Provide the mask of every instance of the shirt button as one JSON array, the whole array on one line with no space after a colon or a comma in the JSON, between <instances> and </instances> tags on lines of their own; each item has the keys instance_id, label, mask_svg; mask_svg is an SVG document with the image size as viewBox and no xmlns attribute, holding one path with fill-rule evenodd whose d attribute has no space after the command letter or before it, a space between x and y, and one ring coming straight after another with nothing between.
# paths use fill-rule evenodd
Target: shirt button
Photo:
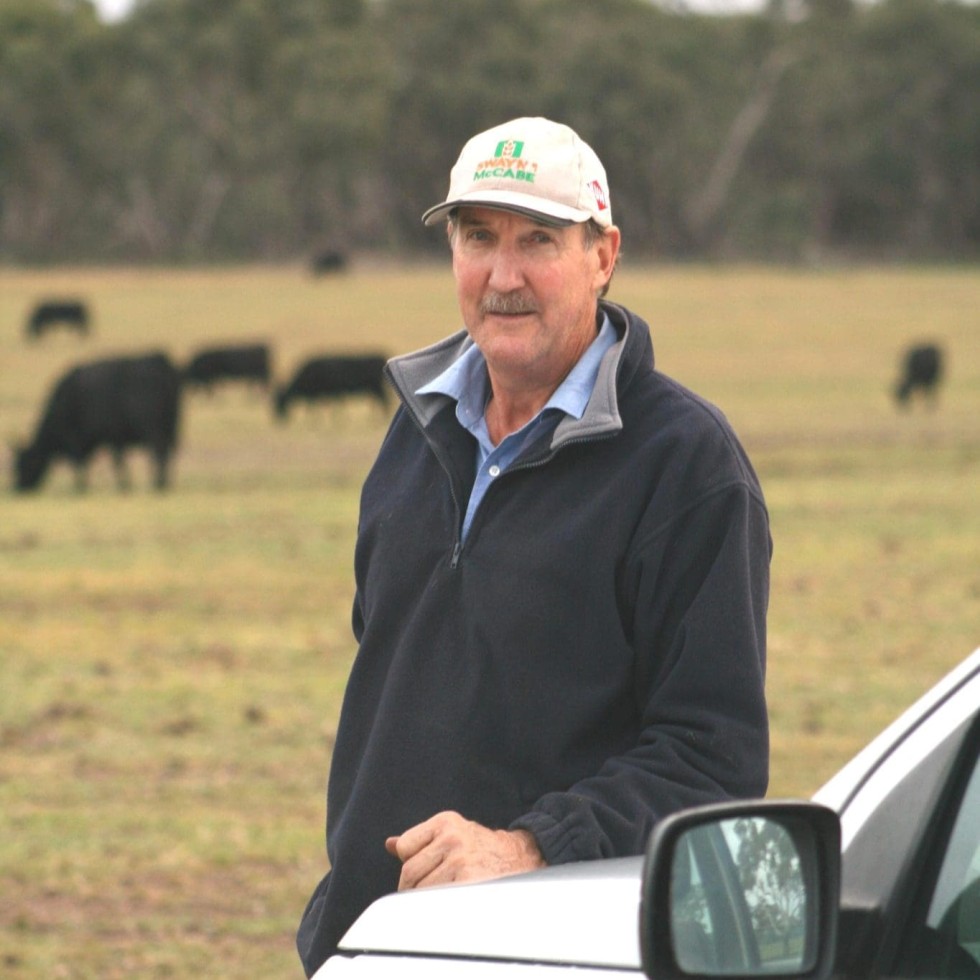
<instances>
[{"instance_id":1,"label":"shirt button","mask_svg":"<svg viewBox=\"0 0 980 980\"><path fill-rule=\"evenodd\" d=\"M499 465L494 464L489 467L488 472L490 477L495 478L501 473Z\"/></svg>"}]
</instances>

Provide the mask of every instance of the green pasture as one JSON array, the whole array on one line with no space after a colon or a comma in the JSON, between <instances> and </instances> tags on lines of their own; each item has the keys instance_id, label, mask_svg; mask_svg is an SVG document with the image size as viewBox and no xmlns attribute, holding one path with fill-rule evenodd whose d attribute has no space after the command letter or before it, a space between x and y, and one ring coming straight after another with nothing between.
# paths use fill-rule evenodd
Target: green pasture
<instances>
[{"instance_id":1,"label":"green pasture","mask_svg":"<svg viewBox=\"0 0 980 980\"><path fill-rule=\"evenodd\" d=\"M3 977L299 977L291 936L308 894L323 871L324 787L340 700L354 649L350 634L351 558L359 485L386 428L376 405L356 400L275 422L264 394L233 388L185 399L182 444L170 493L152 493L145 459L133 458L134 491L117 493L108 460L95 461L88 495L76 495L68 469L56 468L38 494L9 493L9 453L0 449L0 971ZM771 796L807 795L907 704L980 642L980 271L972 268L780 270L758 268L630 267L619 270L611 294L650 320L660 367L718 403L733 421L757 465L770 507L774 540L768 679L774 743ZM363 262L341 277L314 279L301 268L0 271L0 432L5 442L28 437L52 382L71 364L106 353L161 347L180 362L206 342L267 339L280 377L311 352L379 349L393 354L436 340L458 324L449 265L393 266ZM946 347L950 370L937 406L899 412L889 397L902 346L931 337ZM93 336L56 333L29 344L22 325L37 298L80 295L94 311Z\"/></svg>"}]
</instances>

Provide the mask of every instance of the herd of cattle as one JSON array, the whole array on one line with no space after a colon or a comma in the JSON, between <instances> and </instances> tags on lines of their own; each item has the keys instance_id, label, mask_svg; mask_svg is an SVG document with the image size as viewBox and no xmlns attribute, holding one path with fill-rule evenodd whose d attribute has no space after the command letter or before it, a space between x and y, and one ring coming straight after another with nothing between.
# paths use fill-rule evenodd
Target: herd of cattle
<instances>
[{"instance_id":1,"label":"herd of cattle","mask_svg":"<svg viewBox=\"0 0 980 980\"><path fill-rule=\"evenodd\" d=\"M273 382L270 348L265 343L212 347L199 351L181 368L162 352L99 360L72 368L57 382L44 407L32 442L15 450L14 487L21 492L39 487L52 462L62 459L74 466L78 489L85 487L87 463L97 450L108 449L112 455L120 487L129 485L124 456L128 448L144 448L155 462L155 486L161 490L169 485L169 465L177 446L182 391L194 388L210 390L216 385L231 381L247 382L271 391ZM353 393L374 397L386 411L390 392L383 374L386 355L372 352L358 355L318 355L301 364L288 382L274 389L272 401L276 418L285 420L293 403L333 399ZM942 348L931 343L912 346L904 354L893 393L899 407L906 407L916 394L934 400L944 369ZM88 333L90 317L84 304L73 299L41 302L31 313L24 330L32 341L57 326Z\"/></svg>"},{"instance_id":2,"label":"herd of cattle","mask_svg":"<svg viewBox=\"0 0 980 980\"><path fill-rule=\"evenodd\" d=\"M57 380L41 411L35 435L29 444L14 448L14 488L20 492L39 488L52 463L61 459L74 466L77 489L85 489L87 466L95 451L106 449L111 453L120 488L130 485L124 455L132 448L146 449L154 463L154 486L162 490L170 485L170 464L178 445L182 393L193 388L208 390L227 382L245 382L271 392L274 415L284 421L293 403L329 400L352 394L369 395L387 412L390 392L384 377L385 354L375 353L313 356L301 364L287 382L273 388L272 357L267 344L218 345L200 350L180 367L165 353L157 351L96 360L73 367ZM41 304L30 315L26 328L27 336L34 339L58 324L87 333L88 315L83 303L60 301Z\"/></svg>"}]
</instances>

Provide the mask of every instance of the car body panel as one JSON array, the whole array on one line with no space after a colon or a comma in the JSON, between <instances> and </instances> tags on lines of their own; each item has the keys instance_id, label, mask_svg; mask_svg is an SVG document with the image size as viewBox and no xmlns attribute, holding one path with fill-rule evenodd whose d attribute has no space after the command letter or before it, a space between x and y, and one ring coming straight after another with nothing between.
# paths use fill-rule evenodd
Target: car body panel
<instances>
[{"instance_id":1,"label":"car body panel","mask_svg":"<svg viewBox=\"0 0 980 980\"><path fill-rule=\"evenodd\" d=\"M388 895L372 904L345 935L343 949L488 959L579 964L640 970L638 922L642 857L567 864L477 884L450 885Z\"/></svg>"},{"instance_id":2,"label":"car body panel","mask_svg":"<svg viewBox=\"0 0 980 980\"><path fill-rule=\"evenodd\" d=\"M430 980L610 980L641 976L638 970L621 971L608 968L489 960L438 959L426 957L368 954L350 958L334 957L315 975L315 980Z\"/></svg>"}]
</instances>

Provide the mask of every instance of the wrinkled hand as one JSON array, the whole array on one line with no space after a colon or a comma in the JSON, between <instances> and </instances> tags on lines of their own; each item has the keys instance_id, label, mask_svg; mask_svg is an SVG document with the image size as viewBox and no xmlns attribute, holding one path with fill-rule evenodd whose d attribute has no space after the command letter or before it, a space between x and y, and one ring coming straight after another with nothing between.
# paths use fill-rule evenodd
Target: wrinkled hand
<instances>
[{"instance_id":1,"label":"wrinkled hand","mask_svg":"<svg viewBox=\"0 0 980 980\"><path fill-rule=\"evenodd\" d=\"M398 891L453 882L476 881L494 878L542 867L546 864L533 836L527 831L492 830L451 811L444 811L394 837L388 838L384 844L388 852L403 862Z\"/></svg>"}]
</instances>

